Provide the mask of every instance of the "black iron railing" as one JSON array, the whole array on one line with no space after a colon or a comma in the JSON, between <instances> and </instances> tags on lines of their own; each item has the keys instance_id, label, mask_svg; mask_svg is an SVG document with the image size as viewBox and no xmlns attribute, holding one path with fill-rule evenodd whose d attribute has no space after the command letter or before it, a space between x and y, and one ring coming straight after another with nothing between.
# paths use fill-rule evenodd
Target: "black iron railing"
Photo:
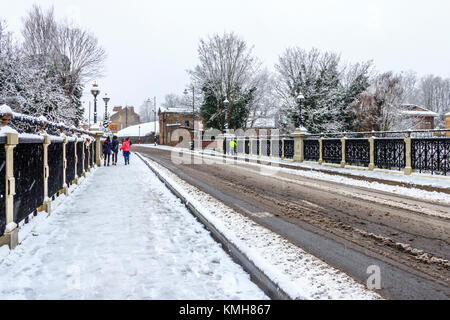
<instances>
[{"instance_id":1,"label":"black iron railing","mask_svg":"<svg viewBox=\"0 0 450 320\"><path fill-rule=\"evenodd\" d=\"M272 139L271 142L271 155L274 157L281 157L281 149L280 145L282 144L280 139Z\"/></svg>"},{"instance_id":2,"label":"black iron railing","mask_svg":"<svg viewBox=\"0 0 450 320\"><path fill-rule=\"evenodd\" d=\"M55 142L51 141L53 142L48 146L48 165L49 169L48 184L48 194L49 198L53 198L58 195L58 193L63 187L63 142L61 141Z\"/></svg>"},{"instance_id":3,"label":"black iron railing","mask_svg":"<svg viewBox=\"0 0 450 320\"><path fill-rule=\"evenodd\" d=\"M368 139L347 139L345 143L345 155L346 163L351 165L368 167L370 163L370 144Z\"/></svg>"},{"instance_id":4,"label":"black iron railing","mask_svg":"<svg viewBox=\"0 0 450 320\"><path fill-rule=\"evenodd\" d=\"M82 141L78 141L77 144L77 176L79 177L82 175L83 171L83 160L82 156L83 150L83 143Z\"/></svg>"},{"instance_id":5,"label":"black iron railing","mask_svg":"<svg viewBox=\"0 0 450 320\"><path fill-rule=\"evenodd\" d=\"M248 155L250 154L250 139L246 138L248 139L245 139L245 154Z\"/></svg>"},{"instance_id":6,"label":"black iron railing","mask_svg":"<svg viewBox=\"0 0 450 320\"><path fill-rule=\"evenodd\" d=\"M294 140L292 139L285 139L284 142L284 157L287 159L293 159L294 157Z\"/></svg>"},{"instance_id":7,"label":"black iron railing","mask_svg":"<svg viewBox=\"0 0 450 320\"><path fill-rule=\"evenodd\" d=\"M244 139L240 139L238 140L237 141L237 152L238 154L242 154L244 153L245 145L245 141Z\"/></svg>"},{"instance_id":8,"label":"black iron railing","mask_svg":"<svg viewBox=\"0 0 450 320\"><path fill-rule=\"evenodd\" d=\"M411 156L412 168L421 173L424 172L433 174L448 175L450 172L450 138L426 138L424 139L412 139L411 149Z\"/></svg>"},{"instance_id":9,"label":"black iron railing","mask_svg":"<svg viewBox=\"0 0 450 320\"><path fill-rule=\"evenodd\" d=\"M66 146L66 159L67 163L66 174L66 182L68 186L70 186L75 178L75 142L73 141L69 141Z\"/></svg>"},{"instance_id":10,"label":"black iron railing","mask_svg":"<svg viewBox=\"0 0 450 320\"><path fill-rule=\"evenodd\" d=\"M86 171L89 167L90 160L89 157L90 157L89 152L89 146L86 144L85 143L84 150L85 157L84 162L84 167Z\"/></svg>"},{"instance_id":11,"label":"black iron railing","mask_svg":"<svg viewBox=\"0 0 450 320\"><path fill-rule=\"evenodd\" d=\"M374 158L375 164L378 168L389 169L401 170L405 168L406 161L405 142L403 138L376 138L374 147L375 149Z\"/></svg>"},{"instance_id":12,"label":"black iron railing","mask_svg":"<svg viewBox=\"0 0 450 320\"><path fill-rule=\"evenodd\" d=\"M305 141L304 139L304 156L305 160L314 161L319 161L320 155L320 149L319 140L310 139L306 139Z\"/></svg>"},{"instance_id":13,"label":"black iron railing","mask_svg":"<svg viewBox=\"0 0 450 320\"><path fill-rule=\"evenodd\" d=\"M338 164L342 162L342 144L340 139L323 139L323 161L327 163L333 163Z\"/></svg>"},{"instance_id":14,"label":"black iron railing","mask_svg":"<svg viewBox=\"0 0 450 320\"><path fill-rule=\"evenodd\" d=\"M43 140L38 142L33 139L20 139L18 144L14 149L14 169L15 185L14 208L14 222L18 224L24 220L28 223L28 216L33 213L37 215L37 208L41 206L44 202L44 155Z\"/></svg>"}]
</instances>

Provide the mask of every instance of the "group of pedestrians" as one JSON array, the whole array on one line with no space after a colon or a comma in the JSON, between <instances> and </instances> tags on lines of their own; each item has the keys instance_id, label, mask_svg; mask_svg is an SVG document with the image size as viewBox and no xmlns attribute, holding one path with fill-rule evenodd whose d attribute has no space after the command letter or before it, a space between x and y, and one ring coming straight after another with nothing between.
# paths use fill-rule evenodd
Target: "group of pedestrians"
<instances>
[{"instance_id":1,"label":"group of pedestrians","mask_svg":"<svg viewBox=\"0 0 450 320\"><path fill-rule=\"evenodd\" d=\"M118 156L119 148L119 141L117 136L113 136L112 142L109 136L104 142L102 148L102 152L104 156L104 166L110 166L111 154L112 156L112 165L117 165ZM122 145L119 149L123 151L125 165L129 165L130 151L131 141L130 143L129 138L122 141Z\"/></svg>"}]
</instances>

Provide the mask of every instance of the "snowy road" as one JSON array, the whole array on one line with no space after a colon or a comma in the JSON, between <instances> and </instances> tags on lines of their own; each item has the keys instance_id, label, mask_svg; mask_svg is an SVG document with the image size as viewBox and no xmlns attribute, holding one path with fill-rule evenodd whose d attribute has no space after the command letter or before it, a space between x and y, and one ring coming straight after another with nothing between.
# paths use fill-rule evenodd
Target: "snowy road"
<instances>
[{"instance_id":1,"label":"snowy road","mask_svg":"<svg viewBox=\"0 0 450 320\"><path fill-rule=\"evenodd\" d=\"M449 254L449 205L417 199L392 192L376 190L332 181L332 176L282 168L269 172L266 167L249 163L234 163L207 162L196 156L196 165L173 162L170 150L135 146L134 149L174 173L182 180L195 187L260 225L283 237L307 252L340 269L362 283L366 282L368 266L379 265L382 272L382 297L394 299L448 299L450 295L448 258Z\"/></svg>"},{"instance_id":2,"label":"snowy road","mask_svg":"<svg viewBox=\"0 0 450 320\"><path fill-rule=\"evenodd\" d=\"M117 167L98 168L51 216L37 224L32 233L23 243L0 263L0 299L267 299L264 293L249 279L249 275L226 254L203 227L190 214L180 202L137 157L131 155L131 166L123 166L121 159Z\"/></svg>"}]
</instances>

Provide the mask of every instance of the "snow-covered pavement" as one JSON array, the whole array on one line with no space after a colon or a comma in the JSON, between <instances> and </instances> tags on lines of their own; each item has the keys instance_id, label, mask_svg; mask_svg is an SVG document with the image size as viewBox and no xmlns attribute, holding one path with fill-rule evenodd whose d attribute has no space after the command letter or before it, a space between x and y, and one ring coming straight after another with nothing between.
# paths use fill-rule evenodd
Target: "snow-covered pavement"
<instances>
[{"instance_id":1,"label":"snow-covered pavement","mask_svg":"<svg viewBox=\"0 0 450 320\"><path fill-rule=\"evenodd\" d=\"M0 299L267 299L265 295L250 279L240 266L236 264L211 237L201 224L195 220L183 205L136 156L132 155L130 166L124 166L121 159L117 167L100 167L48 218L41 220L34 228L31 235L4 259L0 258Z\"/></svg>"}]
</instances>

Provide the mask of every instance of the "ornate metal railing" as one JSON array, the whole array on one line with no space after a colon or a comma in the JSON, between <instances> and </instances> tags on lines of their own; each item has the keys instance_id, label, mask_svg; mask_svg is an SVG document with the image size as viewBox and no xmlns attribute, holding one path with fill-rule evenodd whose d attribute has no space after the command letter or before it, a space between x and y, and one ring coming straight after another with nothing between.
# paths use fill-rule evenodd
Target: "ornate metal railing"
<instances>
[{"instance_id":1,"label":"ornate metal railing","mask_svg":"<svg viewBox=\"0 0 450 320\"><path fill-rule=\"evenodd\" d=\"M63 187L63 141L53 141L48 147L48 165L49 169L48 186L48 194L49 198L54 198Z\"/></svg>"},{"instance_id":2,"label":"ornate metal railing","mask_svg":"<svg viewBox=\"0 0 450 320\"><path fill-rule=\"evenodd\" d=\"M93 156L94 154L92 161L94 166L95 163L96 165L96 159L95 155L97 154L97 144L95 141L93 144L93 149L94 151Z\"/></svg>"},{"instance_id":3,"label":"ornate metal railing","mask_svg":"<svg viewBox=\"0 0 450 320\"><path fill-rule=\"evenodd\" d=\"M89 149L89 145L86 143L84 147L84 155L85 153L84 166L85 169L86 171L89 166L90 160L89 156L90 158Z\"/></svg>"},{"instance_id":4,"label":"ornate metal railing","mask_svg":"<svg viewBox=\"0 0 450 320\"><path fill-rule=\"evenodd\" d=\"M281 145L282 143L280 139L272 139L271 142L271 155L274 157L281 157L282 153L281 152Z\"/></svg>"},{"instance_id":5,"label":"ornate metal railing","mask_svg":"<svg viewBox=\"0 0 450 320\"><path fill-rule=\"evenodd\" d=\"M370 144L368 139L347 139L345 142L345 155L346 163L351 165L368 167L370 162Z\"/></svg>"},{"instance_id":6,"label":"ornate metal railing","mask_svg":"<svg viewBox=\"0 0 450 320\"><path fill-rule=\"evenodd\" d=\"M411 156L412 168L422 173L423 172L434 174L447 175L450 171L450 138L425 138L423 139L412 139L411 150Z\"/></svg>"},{"instance_id":7,"label":"ornate metal railing","mask_svg":"<svg viewBox=\"0 0 450 320\"><path fill-rule=\"evenodd\" d=\"M69 141L66 146L66 159L67 163L66 174L66 182L68 186L70 186L75 178L75 142L73 141Z\"/></svg>"},{"instance_id":8,"label":"ornate metal railing","mask_svg":"<svg viewBox=\"0 0 450 320\"><path fill-rule=\"evenodd\" d=\"M2 236L4 232L6 225L6 213L5 209L6 189L6 179L5 175L6 169L6 163L5 142L5 138L3 138L0 144L0 236Z\"/></svg>"},{"instance_id":9,"label":"ornate metal railing","mask_svg":"<svg viewBox=\"0 0 450 320\"><path fill-rule=\"evenodd\" d=\"M265 154L263 155L270 156L271 154L271 147L272 141L269 139L264 139L266 143L266 145Z\"/></svg>"},{"instance_id":10,"label":"ornate metal railing","mask_svg":"<svg viewBox=\"0 0 450 320\"><path fill-rule=\"evenodd\" d=\"M241 139L237 140L237 153L239 154L243 154L245 149L245 141L244 139Z\"/></svg>"},{"instance_id":11,"label":"ornate metal railing","mask_svg":"<svg viewBox=\"0 0 450 320\"><path fill-rule=\"evenodd\" d=\"M375 164L378 168L389 169L402 170L405 166L406 161L405 142L403 138L375 138L374 152Z\"/></svg>"},{"instance_id":12,"label":"ornate metal railing","mask_svg":"<svg viewBox=\"0 0 450 320\"><path fill-rule=\"evenodd\" d=\"M14 208L14 222L18 224L22 221L28 222L28 216L31 214L37 214L37 208L43 204L44 200L44 172L43 168L44 158L44 153L43 140L37 139L20 139L18 144L14 149L14 169L15 185Z\"/></svg>"},{"instance_id":13,"label":"ornate metal railing","mask_svg":"<svg viewBox=\"0 0 450 320\"><path fill-rule=\"evenodd\" d=\"M342 144L340 139L323 139L323 161L327 163L334 163L338 164L341 163L342 159Z\"/></svg>"},{"instance_id":14,"label":"ornate metal railing","mask_svg":"<svg viewBox=\"0 0 450 320\"><path fill-rule=\"evenodd\" d=\"M307 139L305 140L304 141L304 156L305 160L314 161L318 161L320 157L320 149L319 140Z\"/></svg>"},{"instance_id":15,"label":"ornate metal railing","mask_svg":"<svg viewBox=\"0 0 450 320\"><path fill-rule=\"evenodd\" d=\"M293 159L294 157L294 140L292 139L285 139L284 142L284 157L287 159Z\"/></svg>"},{"instance_id":16,"label":"ornate metal railing","mask_svg":"<svg viewBox=\"0 0 450 320\"><path fill-rule=\"evenodd\" d=\"M83 161L82 157L83 149L83 143L82 141L78 141L77 144L77 176L79 177L82 175L83 171Z\"/></svg>"}]
</instances>

